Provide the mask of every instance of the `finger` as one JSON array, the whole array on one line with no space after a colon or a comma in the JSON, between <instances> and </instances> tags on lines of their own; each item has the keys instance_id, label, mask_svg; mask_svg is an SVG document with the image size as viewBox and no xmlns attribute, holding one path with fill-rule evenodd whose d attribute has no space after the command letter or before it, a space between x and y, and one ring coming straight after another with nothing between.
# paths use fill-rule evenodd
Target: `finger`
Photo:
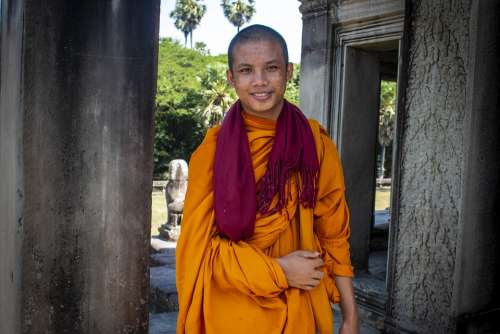
<instances>
[{"instance_id":1,"label":"finger","mask_svg":"<svg viewBox=\"0 0 500 334\"><path fill-rule=\"evenodd\" d=\"M312 260L312 266L313 264L314 268L317 268L323 266L324 263L322 259L320 258L316 258Z\"/></svg>"},{"instance_id":2,"label":"finger","mask_svg":"<svg viewBox=\"0 0 500 334\"><path fill-rule=\"evenodd\" d=\"M312 290L315 286L309 285L302 285L300 288L300 289L308 291Z\"/></svg>"},{"instance_id":3,"label":"finger","mask_svg":"<svg viewBox=\"0 0 500 334\"><path fill-rule=\"evenodd\" d=\"M320 271L316 271L314 274L314 276L312 278L316 280L321 280L323 278L324 274L324 273Z\"/></svg>"},{"instance_id":4,"label":"finger","mask_svg":"<svg viewBox=\"0 0 500 334\"><path fill-rule=\"evenodd\" d=\"M309 283L304 286L309 290L314 289L317 285L318 287L319 281L314 281L314 280Z\"/></svg>"},{"instance_id":5,"label":"finger","mask_svg":"<svg viewBox=\"0 0 500 334\"><path fill-rule=\"evenodd\" d=\"M298 255L305 258L314 259L318 258L320 254L318 252L304 251L298 251Z\"/></svg>"},{"instance_id":6,"label":"finger","mask_svg":"<svg viewBox=\"0 0 500 334\"><path fill-rule=\"evenodd\" d=\"M318 279L322 279L324 275L325 274L321 271L313 271L311 274L311 278Z\"/></svg>"}]
</instances>

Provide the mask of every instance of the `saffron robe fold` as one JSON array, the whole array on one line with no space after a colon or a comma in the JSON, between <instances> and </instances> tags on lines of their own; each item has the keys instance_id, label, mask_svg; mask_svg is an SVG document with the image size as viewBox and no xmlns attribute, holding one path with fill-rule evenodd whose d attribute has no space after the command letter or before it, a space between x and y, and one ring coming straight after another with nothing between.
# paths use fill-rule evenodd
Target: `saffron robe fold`
<instances>
[{"instance_id":1,"label":"saffron robe fold","mask_svg":"<svg viewBox=\"0 0 500 334\"><path fill-rule=\"evenodd\" d=\"M213 169L218 126L209 130L203 142L193 154L189 164L189 180L180 235L176 251L176 280L179 303L177 333L243 333L327 334L333 331L333 317L330 302L339 302L339 294L335 286L334 276L354 276L350 260L348 239L350 234L349 211L346 203L343 171L335 145L316 121L309 120L314 137L320 166L317 202L314 208L305 208L298 204L298 188L301 182L297 175L291 177L288 188L292 197L282 211L265 216L256 213L255 231L251 239L234 242L218 235L215 222L213 187ZM318 286L309 292L288 287L287 280L276 259L296 250L320 251L325 263L325 275ZM243 113L247 131L256 183L264 175L274 139L276 122Z\"/></svg>"}]
</instances>

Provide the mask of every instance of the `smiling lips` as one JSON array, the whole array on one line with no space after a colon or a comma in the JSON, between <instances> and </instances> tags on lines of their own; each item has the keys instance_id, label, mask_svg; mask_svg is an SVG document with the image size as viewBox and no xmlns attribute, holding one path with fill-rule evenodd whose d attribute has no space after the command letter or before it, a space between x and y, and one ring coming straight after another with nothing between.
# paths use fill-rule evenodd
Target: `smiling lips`
<instances>
[{"instance_id":1,"label":"smiling lips","mask_svg":"<svg viewBox=\"0 0 500 334\"><path fill-rule=\"evenodd\" d=\"M261 93L253 93L249 94L252 95L255 99L260 100L264 100L268 99L271 95L273 93L269 92L263 92Z\"/></svg>"}]
</instances>

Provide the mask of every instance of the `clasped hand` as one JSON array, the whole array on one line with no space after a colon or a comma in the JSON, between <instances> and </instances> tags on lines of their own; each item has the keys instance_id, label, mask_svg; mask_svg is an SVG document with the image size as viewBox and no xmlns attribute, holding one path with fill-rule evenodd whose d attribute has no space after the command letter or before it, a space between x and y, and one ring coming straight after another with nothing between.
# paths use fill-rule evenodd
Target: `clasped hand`
<instances>
[{"instance_id":1,"label":"clasped hand","mask_svg":"<svg viewBox=\"0 0 500 334\"><path fill-rule=\"evenodd\" d=\"M321 269L323 265L323 261L320 256L320 252L315 252L301 250L295 251L277 259L278 262L283 270L288 281L288 286L306 290L310 290L316 287L321 280L324 274Z\"/></svg>"}]
</instances>

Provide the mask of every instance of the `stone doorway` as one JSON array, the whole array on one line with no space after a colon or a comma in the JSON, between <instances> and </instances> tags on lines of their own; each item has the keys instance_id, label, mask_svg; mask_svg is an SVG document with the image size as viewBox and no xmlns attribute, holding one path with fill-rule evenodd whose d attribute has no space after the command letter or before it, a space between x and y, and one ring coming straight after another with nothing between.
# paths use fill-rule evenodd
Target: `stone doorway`
<instances>
[{"instance_id":1,"label":"stone doorway","mask_svg":"<svg viewBox=\"0 0 500 334\"><path fill-rule=\"evenodd\" d=\"M387 106L381 106L382 93L386 94L388 85L397 88L400 38L382 39L345 44L341 51L342 61L341 71L342 83L339 93L338 118L334 120L337 141L344 168L346 187L346 194L351 213L351 253L353 264L357 272L354 283L358 302L366 313L364 318L370 321L375 327L382 328L387 300L387 275L391 209L393 164L392 141L393 135L386 133L391 126L396 127L394 118L389 124L380 125L382 111L387 116ZM393 110L396 115L395 91ZM385 137L384 146L378 137Z\"/></svg>"}]
</instances>

